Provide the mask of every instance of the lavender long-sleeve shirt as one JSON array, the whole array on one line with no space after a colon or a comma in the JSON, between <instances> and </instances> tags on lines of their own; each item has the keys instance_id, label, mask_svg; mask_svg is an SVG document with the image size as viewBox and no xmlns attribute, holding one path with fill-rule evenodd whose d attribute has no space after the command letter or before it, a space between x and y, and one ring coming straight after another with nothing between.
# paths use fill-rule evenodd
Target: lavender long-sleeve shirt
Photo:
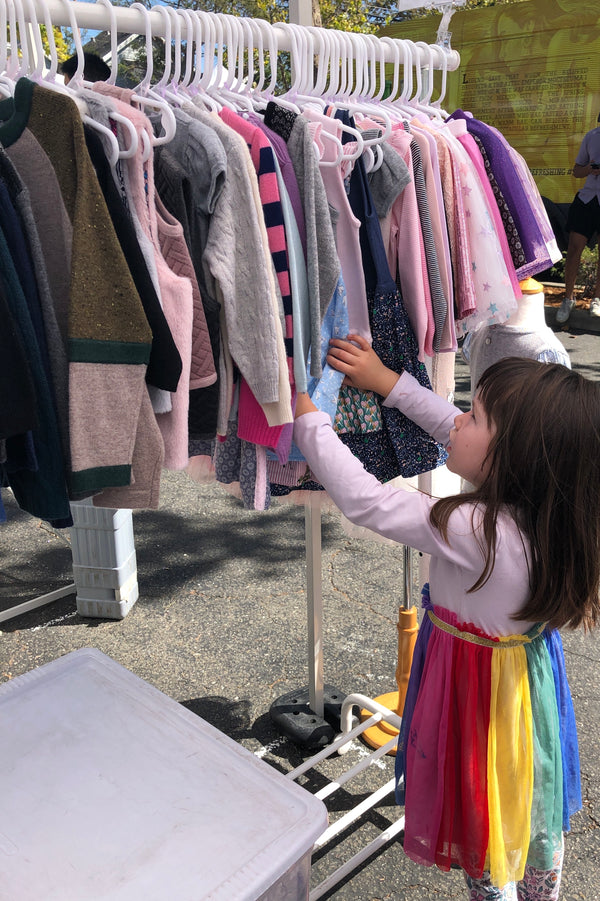
<instances>
[{"instance_id":1,"label":"lavender long-sleeve shirt","mask_svg":"<svg viewBox=\"0 0 600 901\"><path fill-rule=\"evenodd\" d=\"M499 517L495 564L491 577L477 592L467 593L483 570L483 555L478 541L483 513L467 502L456 509L450 517L447 542L430 522L430 511L436 500L420 492L403 490L390 483L383 484L370 474L337 437L326 414L314 411L296 419L294 438L309 464L313 474L347 518L386 537L431 555L430 586L432 603L456 612L459 621L473 624L494 637L526 632L534 623L510 619L526 602L529 592L526 551L527 541L523 539L513 519L507 514ZM461 411L418 383L409 373L403 373L384 403L399 409L445 446L455 419Z\"/></svg>"}]
</instances>

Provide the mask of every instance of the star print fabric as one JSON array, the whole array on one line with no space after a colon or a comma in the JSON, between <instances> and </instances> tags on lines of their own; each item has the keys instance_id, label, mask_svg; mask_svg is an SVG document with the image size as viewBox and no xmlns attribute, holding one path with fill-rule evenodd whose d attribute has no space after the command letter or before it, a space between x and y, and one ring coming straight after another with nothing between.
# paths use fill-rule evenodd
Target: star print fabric
<instances>
[{"instance_id":1,"label":"star print fabric","mask_svg":"<svg viewBox=\"0 0 600 901\"><path fill-rule=\"evenodd\" d=\"M468 254L468 271L462 271L462 279L470 282L463 296L476 297L476 307L469 303L462 309L459 301L456 322L457 337L463 337L467 332L476 330L479 326L505 322L517 309L517 301L498 235L488 207L485 195L466 151L456 138L452 143L452 152L455 165L453 169L454 189L462 201L454 206L459 213L454 229L460 232L461 244Z\"/></svg>"}]
</instances>

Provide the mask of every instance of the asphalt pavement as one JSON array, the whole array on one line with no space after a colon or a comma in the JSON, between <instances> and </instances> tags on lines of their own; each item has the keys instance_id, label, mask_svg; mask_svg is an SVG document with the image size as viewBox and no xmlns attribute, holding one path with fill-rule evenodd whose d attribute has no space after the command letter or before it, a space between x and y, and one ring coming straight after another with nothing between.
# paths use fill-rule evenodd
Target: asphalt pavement
<instances>
[{"instance_id":1,"label":"asphalt pavement","mask_svg":"<svg viewBox=\"0 0 600 901\"><path fill-rule=\"evenodd\" d=\"M97 648L246 747L268 764L286 773L313 753L278 730L268 712L274 700L308 685L308 664L305 509L275 502L266 514L247 511L219 485L198 486L185 474L164 472L159 510L133 512L139 598L123 620L90 619L78 614L74 594L0 624L0 681L12 679L80 647ZM403 548L347 536L336 511L322 515L323 658L325 682L342 695L358 692L373 698L394 690L397 653L397 612L403 596ZM579 732L584 808L573 819L566 845L562 898L569 901L600 899L600 646L598 634L563 633L563 641ZM0 528L0 611L72 583L72 561L69 531L58 531L20 511L3 491L9 521ZM396 837L324 896L344 901L399 901L403 899L464 898L462 874L423 868L407 859ZM314 857L312 880L316 885L397 819L399 812L389 796ZM576 368L590 378L600 379L600 321L577 309L566 326L556 330ZM327 803L332 821L384 784L393 772L393 760L387 757L335 793ZM340 776L350 764L371 752L356 740L348 756L329 758L309 773L303 782L310 791ZM469 380L467 367L457 358L457 404L468 407ZM555 309L547 308L548 323L554 326Z\"/></svg>"}]
</instances>

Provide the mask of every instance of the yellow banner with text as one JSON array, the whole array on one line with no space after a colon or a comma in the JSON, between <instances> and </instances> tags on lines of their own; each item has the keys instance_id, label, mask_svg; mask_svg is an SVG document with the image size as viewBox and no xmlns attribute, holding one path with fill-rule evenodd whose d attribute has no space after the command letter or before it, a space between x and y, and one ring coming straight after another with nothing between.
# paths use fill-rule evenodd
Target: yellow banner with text
<instances>
[{"instance_id":1,"label":"yellow banner with text","mask_svg":"<svg viewBox=\"0 0 600 901\"><path fill-rule=\"evenodd\" d=\"M596 126L600 105L600 10L593 11L597 4L581 4L580 0L523 0L517 2L455 12L450 22L451 45L461 56L460 69L447 75L447 91L441 105L449 112L459 107L498 129L525 159L542 195L557 203L569 203L582 184L570 174L584 133ZM389 27L384 33L398 37L435 43L438 19L434 16Z\"/></svg>"}]
</instances>

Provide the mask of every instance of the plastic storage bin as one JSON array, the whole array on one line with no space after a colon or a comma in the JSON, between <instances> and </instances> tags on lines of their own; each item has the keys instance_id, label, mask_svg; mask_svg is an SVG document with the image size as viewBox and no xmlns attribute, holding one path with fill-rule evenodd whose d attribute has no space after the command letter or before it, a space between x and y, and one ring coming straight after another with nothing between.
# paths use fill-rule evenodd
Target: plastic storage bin
<instances>
[{"instance_id":1,"label":"plastic storage bin","mask_svg":"<svg viewBox=\"0 0 600 901\"><path fill-rule=\"evenodd\" d=\"M0 686L1 758L0 897L16 901L160 901L297 901L308 898L311 848L328 823L326 808L319 800L197 716L95 649L83 648Z\"/></svg>"},{"instance_id":2,"label":"plastic storage bin","mask_svg":"<svg viewBox=\"0 0 600 901\"><path fill-rule=\"evenodd\" d=\"M71 541L73 560L73 576L77 591L77 610L82 616L121 619L127 614L138 598L137 567L131 510L94 507L90 499L71 504L73 523L71 530Z\"/></svg>"}]
</instances>

